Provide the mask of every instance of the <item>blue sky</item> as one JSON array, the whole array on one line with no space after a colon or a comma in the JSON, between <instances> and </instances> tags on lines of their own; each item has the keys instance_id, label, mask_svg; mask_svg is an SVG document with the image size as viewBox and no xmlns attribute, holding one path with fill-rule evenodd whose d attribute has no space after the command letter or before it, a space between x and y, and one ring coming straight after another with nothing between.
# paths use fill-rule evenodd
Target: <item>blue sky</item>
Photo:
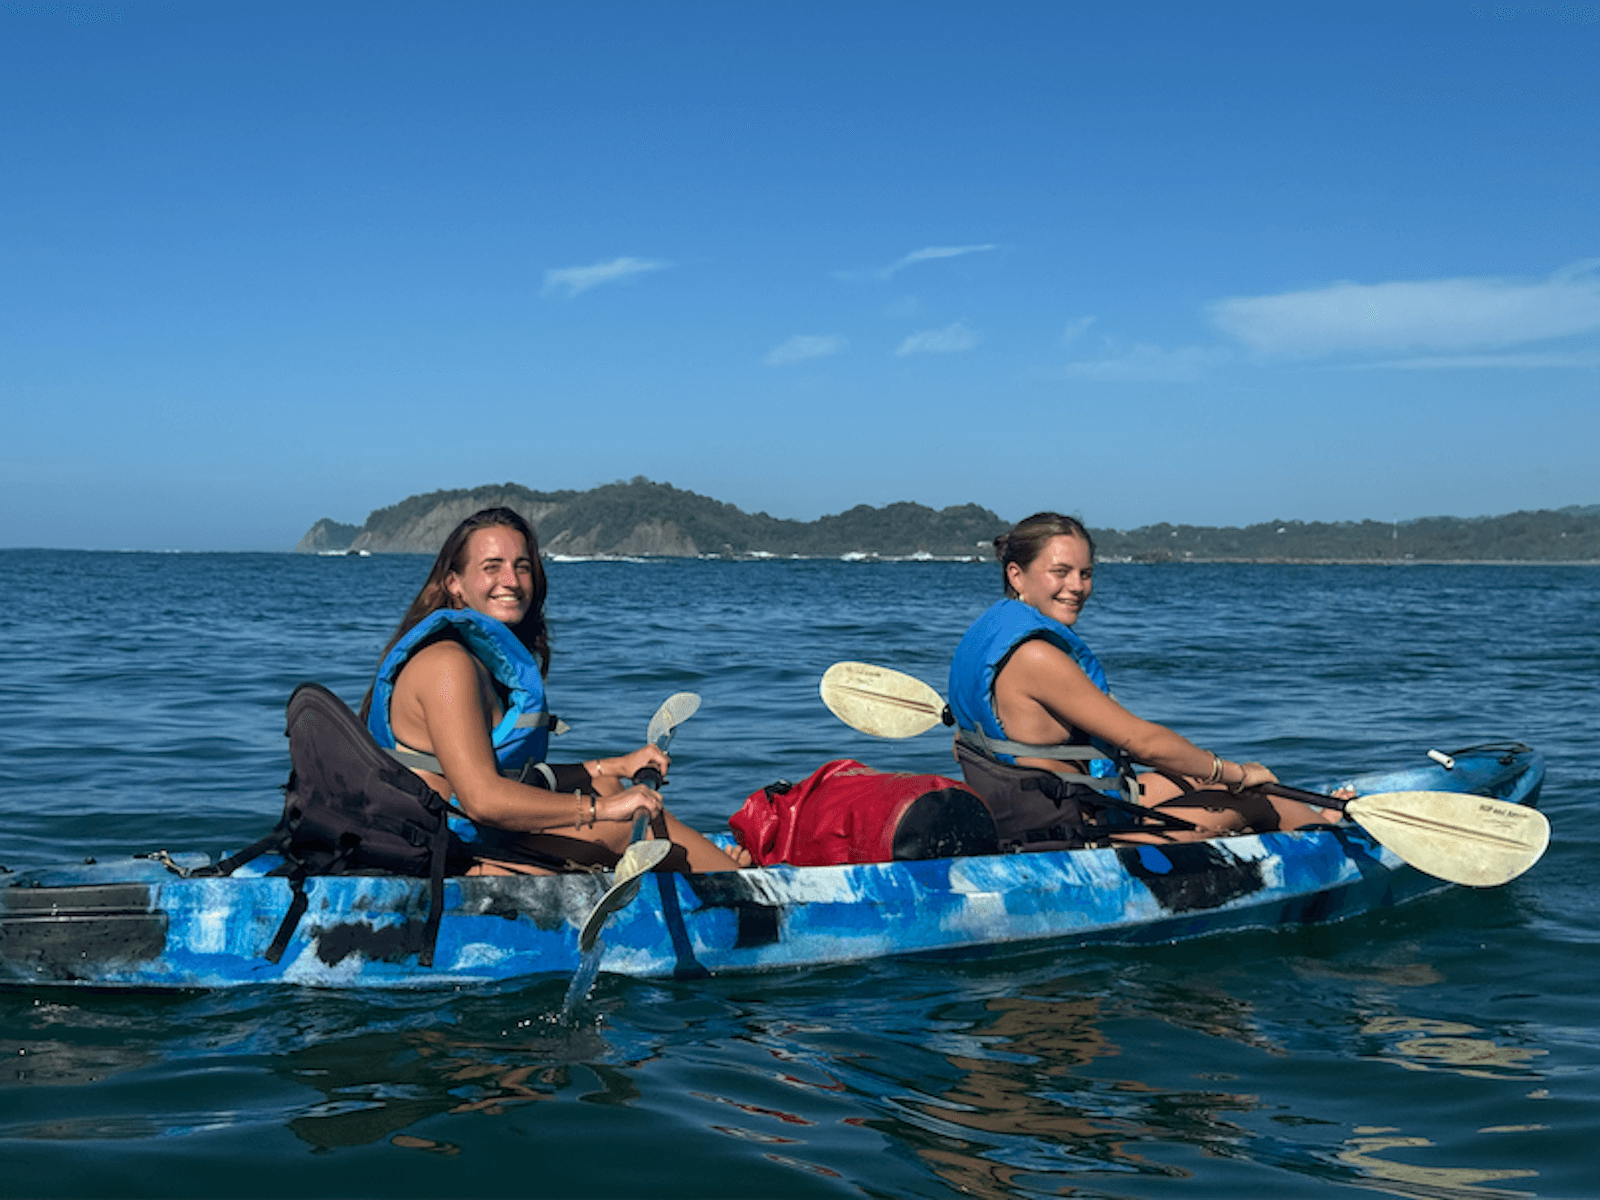
<instances>
[{"instance_id":1,"label":"blue sky","mask_svg":"<svg viewBox=\"0 0 1600 1200\"><path fill-rule=\"evenodd\" d=\"M0 547L287 549L320 516L352 522L416 492L508 481L547 491L645 475L753 510L806 520L861 503L983 504L1012 519L1044 507L1079 513L1093 526L1469 516L1600 501L1600 4L1594 3L623 3L0 3Z\"/></svg>"}]
</instances>

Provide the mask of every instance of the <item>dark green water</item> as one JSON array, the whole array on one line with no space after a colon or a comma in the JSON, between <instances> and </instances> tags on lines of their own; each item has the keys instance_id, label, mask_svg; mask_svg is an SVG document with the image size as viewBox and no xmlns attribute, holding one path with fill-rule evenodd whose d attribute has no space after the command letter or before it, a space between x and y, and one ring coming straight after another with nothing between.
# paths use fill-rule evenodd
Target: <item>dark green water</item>
<instances>
[{"instance_id":1,"label":"dark green water","mask_svg":"<svg viewBox=\"0 0 1600 1200\"><path fill-rule=\"evenodd\" d=\"M1261 758L1288 781L1403 762L1490 738L1520 737L1546 752L1553 849L1531 874L1495 892L1458 891L1336 927L1233 936L1175 946L1058 951L978 961L926 960L674 985L603 978L574 1025L558 1021L565 983L406 997L276 990L167 996L0 992L0 1193L14 1195L1283 1197L1379 1192L1410 1197L1591 1197L1595 1137L1600 1134L1596 836L1585 819L1600 780L1600 569L1573 567L1151 567L1105 564L1081 631L1099 651L1125 704L1227 754ZM0 577L21 601L0 617L0 862L14 868L164 847L218 850L251 841L274 820L287 764L281 707L295 683L314 677L355 701L426 560L0 552ZM553 564L553 695L575 730L559 743L559 759L633 747L661 698L687 688L705 701L675 742L671 803L694 824L713 830L756 787L847 755L885 768L950 769L943 739L877 743L839 725L815 698L821 670L844 657L883 662L942 685L950 649L996 588L995 568L960 564L666 563Z\"/></svg>"}]
</instances>

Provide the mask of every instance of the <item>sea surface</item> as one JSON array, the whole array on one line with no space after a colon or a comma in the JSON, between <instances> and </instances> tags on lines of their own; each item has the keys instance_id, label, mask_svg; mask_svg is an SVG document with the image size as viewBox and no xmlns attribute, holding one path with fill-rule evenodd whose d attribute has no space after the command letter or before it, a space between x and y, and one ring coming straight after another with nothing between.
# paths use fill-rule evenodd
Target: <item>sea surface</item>
<instances>
[{"instance_id":1,"label":"sea surface","mask_svg":"<svg viewBox=\"0 0 1600 1200\"><path fill-rule=\"evenodd\" d=\"M1336 926L1223 936L1179 945L1034 951L980 962L927 959L678 984L601 977L588 1002L563 1021L563 977L489 990L403 995L282 989L180 995L0 991L0 1194L24 1196L1163 1197L1592 1197L1600 1195L1600 834L1589 820L1600 794L1600 568L1579 566L1280 566L1104 564L1080 631L1098 651L1124 704L1228 756L1262 759L1290 783L1420 760L1426 751L1514 737L1545 751L1553 847L1534 871L1500 890L1460 890ZM232 850L263 834L277 818L287 766L282 707L296 683L315 678L357 704L385 640L428 568L427 558L1 551L0 584L14 599L0 615L0 862L11 869L159 849ZM943 686L949 655L968 622L998 594L998 568L982 564L652 561L551 563L552 696L573 730L556 744L561 761L636 747L662 698L692 689L705 704L678 732L668 801L693 824L712 831L756 788L845 756L886 768L950 771L946 737L881 742L847 730L817 700L818 677L838 659L877 661Z\"/></svg>"}]
</instances>

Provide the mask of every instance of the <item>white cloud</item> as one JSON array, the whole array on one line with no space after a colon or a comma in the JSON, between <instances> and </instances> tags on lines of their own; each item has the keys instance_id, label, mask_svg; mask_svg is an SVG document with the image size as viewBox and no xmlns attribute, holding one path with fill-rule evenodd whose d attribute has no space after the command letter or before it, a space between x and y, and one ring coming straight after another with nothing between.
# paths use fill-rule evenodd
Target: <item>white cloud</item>
<instances>
[{"instance_id":1,"label":"white cloud","mask_svg":"<svg viewBox=\"0 0 1600 1200\"><path fill-rule=\"evenodd\" d=\"M1524 353L1423 356L1355 365L1353 369L1435 370L1442 369L1592 369L1600 366L1600 351L1577 351L1573 352Z\"/></svg>"},{"instance_id":2,"label":"white cloud","mask_svg":"<svg viewBox=\"0 0 1600 1200\"><path fill-rule=\"evenodd\" d=\"M813 358L833 355L843 352L848 346L848 339L838 335L819 336L813 335L795 335L771 351L764 360L767 365L785 365Z\"/></svg>"},{"instance_id":3,"label":"white cloud","mask_svg":"<svg viewBox=\"0 0 1600 1200\"><path fill-rule=\"evenodd\" d=\"M1125 381L1184 382L1196 379L1208 370L1226 363L1232 355L1221 347L1187 346L1169 350L1149 344L1139 343L1124 349L1108 344L1107 353L1102 358L1071 362L1064 368L1068 376L1106 381Z\"/></svg>"},{"instance_id":4,"label":"white cloud","mask_svg":"<svg viewBox=\"0 0 1600 1200\"><path fill-rule=\"evenodd\" d=\"M1093 316L1086 316L1069 321L1063 332L1063 344L1070 346L1090 328L1097 319Z\"/></svg>"},{"instance_id":5,"label":"white cloud","mask_svg":"<svg viewBox=\"0 0 1600 1200\"><path fill-rule=\"evenodd\" d=\"M620 257L609 262L589 266L546 270L542 295L551 295L561 291L570 298L597 285L618 281L642 273L662 269L673 265L665 261Z\"/></svg>"},{"instance_id":6,"label":"white cloud","mask_svg":"<svg viewBox=\"0 0 1600 1200\"><path fill-rule=\"evenodd\" d=\"M960 320L942 329L922 331L907 337L895 353L901 356L925 353L952 353L968 351L978 344L979 336Z\"/></svg>"},{"instance_id":7,"label":"white cloud","mask_svg":"<svg viewBox=\"0 0 1600 1200\"><path fill-rule=\"evenodd\" d=\"M1574 264L1543 281L1519 282L1487 276L1415 282L1402 281L1368 285L1344 282L1317 289L1270 296L1228 298L1211 305L1208 313L1216 326L1262 357L1341 354L1390 355L1401 352L1459 356L1600 331L1600 259Z\"/></svg>"},{"instance_id":8,"label":"white cloud","mask_svg":"<svg viewBox=\"0 0 1600 1200\"><path fill-rule=\"evenodd\" d=\"M887 279L906 267L922 262L956 257L998 249L995 244L983 244L952 247L929 247L909 253L896 262L878 272L880 278Z\"/></svg>"}]
</instances>

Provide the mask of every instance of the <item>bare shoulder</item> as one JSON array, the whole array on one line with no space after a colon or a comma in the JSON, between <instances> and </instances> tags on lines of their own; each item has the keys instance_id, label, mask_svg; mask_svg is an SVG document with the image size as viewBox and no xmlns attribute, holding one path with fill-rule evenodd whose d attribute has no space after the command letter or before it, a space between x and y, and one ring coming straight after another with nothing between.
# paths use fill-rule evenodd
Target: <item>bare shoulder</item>
<instances>
[{"instance_id":1,"label":"bare shoulder","mask_svg":"<svg viewBox=\"0 0 1600 1200\"><path fill-rule=\"evenodd\" d=\"M453 693L477 692L476 686L481 667L476 658L461 644L451 639L444 639L432 643L415 653L406 664L397 681L397 690L415 689L430 693L440 688Z\"/></svg>"},{"instance_id":2,"label":"bare shoulder","mask_svg":"<svg viewBox=\"0 0 1600 1200\"><path fill-rule=\"evenodd\" d=\"M1014 664L1026 672L1053 672L1066 668L1081 675L1081 670L1069 654L1056 645L1041 637L1035 637L1023 642L1012 654L1007 662L1007 668Z\"/></svg>"},{"instance_id":3,"label":"bare shoulder","mask_svg":"<svg viewBox=\"0 0 1600 1200\"><path fill-rule=\"evenodd\" d=\"M414 654L407 662L406 670L416 666L426 666L435 669L447 669L471 664L477 661L461 643L450 638L442 638L432 642Z\"/></svg>"},{"instance_id":4,"label":"bare shoulder","mask_svg":"<svg viewBox=\"0 0 1600 1200\"><path fill-rule=\"evenodd\" d=\"M1035 638L1023 643L1010 657L996 682L996 695L1007 694L1027 697L1048 705L1066 697L1093 698L1102 695L1067 651L1043 639Z\"/></svg>"}]
</instances>

